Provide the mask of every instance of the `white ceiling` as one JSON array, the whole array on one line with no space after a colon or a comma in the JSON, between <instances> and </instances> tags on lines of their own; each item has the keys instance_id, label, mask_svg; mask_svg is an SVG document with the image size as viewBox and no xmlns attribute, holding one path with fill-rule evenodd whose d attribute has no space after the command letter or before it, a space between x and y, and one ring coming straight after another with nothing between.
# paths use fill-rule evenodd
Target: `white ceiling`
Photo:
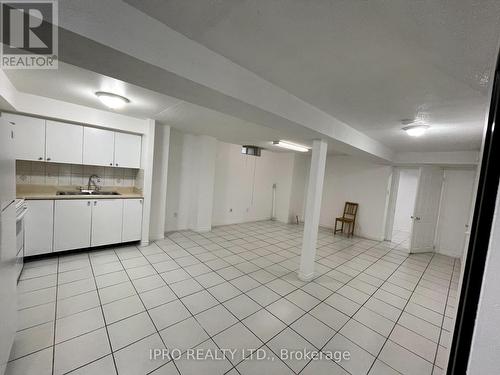
<instances>
[{"instance_id":1,"label":"white ceiling","mask_svg":"<svg viewBox=\"0 0 500 375\"><path fill-rule=\"evenodd\" d=\"M122 109L115 112L134 117L143 118L153 118L164 124L170 125L181 131L193 133L210 135L222 141L239 144L253 144L278 151L283 150L271 145L273 140L285 139L309 145L307 139L311 139L310 133L306 129L302 131L289 131L285 132L255 124L226 114L193 104L125 82L61 62L57 70L6 70L5 73L17 89L26 93L48 97L55 99L99 109L111 110L100 102L95 95L95 91L108 91L130 98L130 103ZM331 153L341 153L335 151L335 147L332 143Z\"/></svg>"},{"instance_id":2,"label":"white ceiling","mask_svg":"<svg viewBox=\"0 0 500 375\"><path fill-rule=\"evenodd\" d=\"M471 150L479 148L488 100L487 94L488 80L494 66L500 33L500 1L385 1L381 0L359 1L297 1L213 0L174 0L162 2L155 1L125 0L130 4L174 29L220 54L392 148L399 151L426 151ZM422 112L427 113L432 127L427 135L417 140L406 136L401 130L401 119L411 118Z\"/></svg>"}]
</instances>

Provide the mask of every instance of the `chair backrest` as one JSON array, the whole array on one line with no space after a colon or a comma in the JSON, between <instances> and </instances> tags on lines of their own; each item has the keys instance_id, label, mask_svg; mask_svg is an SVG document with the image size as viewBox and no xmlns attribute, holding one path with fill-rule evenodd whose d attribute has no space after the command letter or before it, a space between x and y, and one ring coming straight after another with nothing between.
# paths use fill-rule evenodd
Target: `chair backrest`
<instances>
[{"instance_id":1,"label":"chair backrest","mask_svg":"<svg viewBox=\"0 0 500 375\"><path fill-rule=\"evenodd\" d=\"M343 214L343 218L354 219L356 218L356 216L358 208L358 203L350 202L346 202L345 205Z\"/></svg>"}]
</instances>

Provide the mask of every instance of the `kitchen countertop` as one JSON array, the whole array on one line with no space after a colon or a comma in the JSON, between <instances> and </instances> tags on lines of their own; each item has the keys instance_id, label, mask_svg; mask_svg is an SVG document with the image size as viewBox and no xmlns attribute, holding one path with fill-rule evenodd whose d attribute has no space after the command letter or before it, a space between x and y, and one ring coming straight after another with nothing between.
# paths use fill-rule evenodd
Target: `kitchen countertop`
<instances>
[{"instance_id":1,"label":"kitchen countertop","mask_svg":"<svg viewBox=\"0 0 500 375\"><path fill-rule=\"evenodd\" d=\"M139 189L131 187L110 187L102 188L101 191L115 191L121 194L119 195L57 195L57 191L78 191L78 188L74 186L63 186L41 185L17 185L16 192L16 198L30 200L53 200L82 199L86 200L91 199L138 199L143 198L143 193Z\"/></svg>"}]
</instances>

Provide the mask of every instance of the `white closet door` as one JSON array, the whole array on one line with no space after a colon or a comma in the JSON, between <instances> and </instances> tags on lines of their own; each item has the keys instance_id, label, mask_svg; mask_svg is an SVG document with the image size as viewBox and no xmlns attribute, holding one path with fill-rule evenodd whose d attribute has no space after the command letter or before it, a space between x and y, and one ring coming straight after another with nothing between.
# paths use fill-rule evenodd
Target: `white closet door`
<instances>
[{"instance_id":1,"label":"white closet door","mask_svg":"<svg viewBox=\"0 0 500 375\"><path fill-rule=\"evenodd\" d=\"M454 257L461 257L465 245L472 203L472 199L475 174L475 170L446 169L443 190L436 240L436 247L439 252Z\"/></svg>"},{"instance_id":2,"label":"white closet door","mask_svg":"<svg viewBox=\"0 0 500 375\"><path fill-rule=\"evenodd\" d=\"M411 238L410 253L415 253L430 252L434 251L434 244L442 185L443 181L443 169L438 167L430 166L420 167L420 172L414 211L413 216L413 222L411 234Z\"/></svg>"},{"instance_id":3,"label":"white closet door","mask_svg":"<svg viewBox=\"0 0 500 375\"><path fill-rule=\"evenodd\" d=\"M92 165L109 166L113 166L114 148L114 132L112 131L88 127L84 127L83 159L83 164Z\"/></svg>"},{"instance_id":4,"label":"white closet door","mask_svg":"<svg viewBox=\"0 0 500 375\"><path fill-rule=\"evenodd\" d=\"M74 164L82 164L83 138L83 126L69 124L47 120L46 127L46 161Z\"/></svg>"}]
</instances>

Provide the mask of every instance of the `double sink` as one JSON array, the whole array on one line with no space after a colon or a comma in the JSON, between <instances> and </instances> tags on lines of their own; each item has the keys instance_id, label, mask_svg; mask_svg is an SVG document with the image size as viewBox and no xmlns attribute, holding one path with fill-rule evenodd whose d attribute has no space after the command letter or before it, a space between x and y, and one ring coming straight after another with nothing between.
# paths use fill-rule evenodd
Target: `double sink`
<instances>
[{"instance_id":1,"label":"double sink","mask_svg":"<svg viewBox=\"0 0 500 375\"><path fill-rule=\"evenodd\" d=\"M102 195L111 196L116 196L120 195L120 193L112 191L98 191L94 190L90 191L84 191L86 190L82 191L59 191L55 194L57 195L64 196L90 196L95 195L104 196Z\"/></svg>"}]
</instances>

